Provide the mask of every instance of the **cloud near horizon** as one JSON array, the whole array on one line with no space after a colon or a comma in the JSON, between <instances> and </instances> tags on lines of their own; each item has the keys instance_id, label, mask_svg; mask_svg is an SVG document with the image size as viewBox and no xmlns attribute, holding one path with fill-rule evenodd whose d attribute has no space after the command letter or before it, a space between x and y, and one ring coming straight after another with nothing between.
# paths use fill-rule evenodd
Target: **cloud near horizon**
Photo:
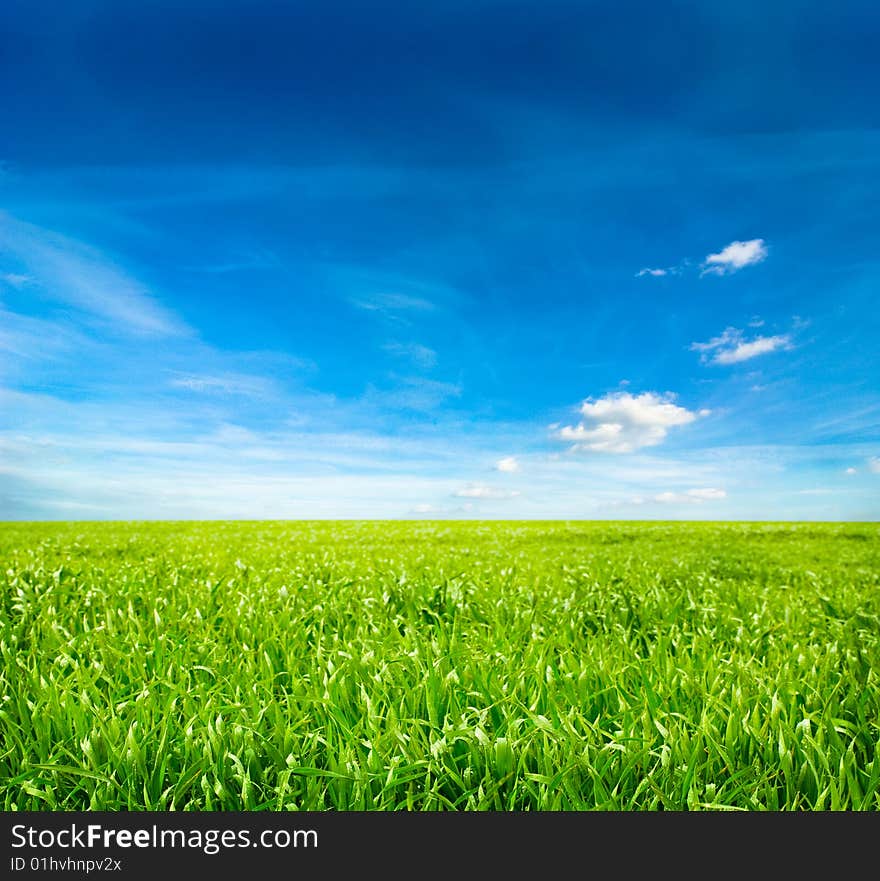
<instances>
[{"instance_id":1,"label":"cloud near horizon","mask_svg":"<svg viewBox=\"0 0 880 881\"><path fill-rule=\"evenodd\" d=\"M506 490L482 484L475 484L471 483L456 491L453 495L459 498L495 500L502 500L515 498L521 494L517 491Z\"/></svg>"},{"instance_id":2,"label":"cloud near horizon","mask_svg":"<svg viewBox=\"0 0 880 881\"><path fill-rule=\"evenodd\" d=\"M655 446L663 442L671 428L687 425L708 414L710 410L691 411L673 403L675 395L650 392L634 395L628 392L618 392L609 394L597 400L588 399L582 403L580 410L584 420L574 426L563 426L554 435L560 440L573 442L572 450L608 453L630 453L641 448Z\"/></svg>"},{"instance_id":3,"label":"cloud near horizon","mask_svg":"<svg viewBox=\"0 0 880 881\"><path fill-rule=\"evenodd\" d=\"M667 491L654 496L653 501L661 503L678 503L701 504L708 501L718 501L726 498L727 494L725 490L717 488L697 488L679 492Z\"/></svg>"}]
</instances>

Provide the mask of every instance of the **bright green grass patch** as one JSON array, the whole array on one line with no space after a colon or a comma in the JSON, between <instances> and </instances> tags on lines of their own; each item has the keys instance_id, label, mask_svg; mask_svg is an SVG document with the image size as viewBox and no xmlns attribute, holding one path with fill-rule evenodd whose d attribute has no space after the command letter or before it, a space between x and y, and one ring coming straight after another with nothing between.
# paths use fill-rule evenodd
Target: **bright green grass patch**
<instances>
[{"instance_id":1,"label":"bright green grass patch","mask_svg":"<svg viewBox=\"0 0 880 881\"><path fill-rule=\"evenodd\" d=\"M880 529L877 524L435 523L260 523L1 524L0 529L0 793L3 809L503 810L616 809L879 809L880 799Z\"/></svg>"}]
</instances>

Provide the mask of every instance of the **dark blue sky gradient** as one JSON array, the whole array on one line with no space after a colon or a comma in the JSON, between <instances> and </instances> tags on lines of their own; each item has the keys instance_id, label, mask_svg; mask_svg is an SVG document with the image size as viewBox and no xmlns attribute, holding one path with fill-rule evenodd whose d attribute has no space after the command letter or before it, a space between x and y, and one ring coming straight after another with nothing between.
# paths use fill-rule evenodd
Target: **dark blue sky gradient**
<instances>
[{"instance_id":1,"label":"dark blue sky gradient","mask_svg":"<svg viewBox=\"0 0 880 881\"><path fill-rule=\"evenodd\" d=\"M578 148L672 128L692 134L736 135L877 127L880 115L876 94L878 15L875 4L737 3L444 3L439 5L392 3L63 3L5 3L0 73L9 85L6 107L18 124L9 127L6 149L9 160L44 165L227 161L282 162L364 161L480 167L542 154L546 144L519 137L515 118L505 112L508 103L552 115Z\"/></svg>"}]
</instances>

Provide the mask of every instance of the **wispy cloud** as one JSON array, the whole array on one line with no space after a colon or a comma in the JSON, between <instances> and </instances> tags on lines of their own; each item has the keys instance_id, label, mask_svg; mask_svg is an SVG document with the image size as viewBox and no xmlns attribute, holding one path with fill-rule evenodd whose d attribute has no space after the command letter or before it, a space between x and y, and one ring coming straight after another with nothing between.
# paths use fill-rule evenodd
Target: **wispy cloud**
<instances>
[{"instance_id":1,"label":"wispy cloud","mask_svg":"<svg viewBox=\"0 0 880 881\"><path fill-rule=\"evenodd\" d=\"M777 350L790 348L790 338L787 334L768 337L758 337L753 340L739 343L731 349L727 349L717 352L713 359L716 364L732 364L741 362L763 354L767 354Z\"/></svg>"},{"instance_id":2,"label":"wispy cloud","mask_svg":"<svg viewBox=\"0 0 880 881\"><path fill-rule=\"evenodd\" d=\"M395 378L397 382L395 387L387 389L379 389L374 386L368 386L362 400L365 405L398 410L407 410L425 412L434 410L451 398L458 398L461 394L461 385L419 377Z\"/></svg>"},{"instance_id":3,"label":"wispy cloud","mask_svg":"<svg viewBox=\"0 0 880 881\"><path fill-rule=\"evenodd\" d=\"M517 459L511 455L498 460L495 465L495 470L505 473L513 473L521 471L520 465Z\"/></svg>"},{"instance_id":4,"label":"wispy cloud","mask_svg":"<svg viewBox=\"0 0 880 881\"><path fill-rule=\"evenodd\" d=\"M733 241L718 252L707 255L700 265L700 275L725 275L734 273L746 267L763 262L767 257L769 252L764 239L759 238L745 241ZM676 265L664 267L644 267L635 273L635 277L664 277L670 275L678 275L694 266L694 262L689 258L685 258Z\"/></svg>"},{"instance_id":5,"label":"wispy cloud","mask_svg":"<svg viewBox=\"0 0 880 881\"><path fill-rule=\"evenodd\" d=\"M580 410L584 420L574 426L564 426L555 434L559 440L574 442L573 450L610 453L630 453L641 448L658 445L663 442L671 428L690 424L700 417L709 414L708 409L695 412L674 404L674 395L650 392L634 395L627 392L610 393L599 400L588 399L582 403Z\"/></svg>"},{"instance_id":6,"label":"wispy cloud","mask_svg":"<svg viewBox=\"0 0 880 881\"><path fill-rule=\"evenodd\" d=\"M431 348L415 342L406 343L391 341L382 346L383 350L394 357L410 359L418 368L429 369L437 364L437 353Z\"/></svg>"},{"instance_id":7,"label":"wispy cloud","mask_svg":"<svg viewBox=\"0 0 880 881\"><path fill-rule=\"evenodd\" d=\"M880 456L872 456L867 461L867 467L870 472L880 474Z\"/></svg>"},{"instance_id":8,"label":"wispy cloud","mask_svg":"<svg viewBox=\"0 0 880 881\"><path fill-rule=\"evenodd\" d=\"M33 281L32 276L25 274L6 272L0 272L0 281L16 289L20 289Z\"/></svg>"},{"instance_id":9,"label":"wispy cloud","mask_svg":"<svg viewBox=\"0 0 880 881\"><path fill-rule=\"evenodd\" d=\"M0 350L18 358L30 361L53 360L61 353L77 352L81 354L94 349L95 343L65 321L26 316L0 308Z\"/></svg>"},{"instance_id":10,"label":"wispy cloud","mask_svg":"<svg viewBox=\"0 0 880 881\"><path fill-rule=\"evenodd\" d=\"M653 501L661 503L669 503L678 504L682 503L691 504L700 504L711 501L718 501L726 498L727 494L725 490L717 488L697 488L679 492L667 491L654 496Z\"/></svg>"},{"instance_id":11,"label":"wispy cloud","mask_svg":"<svg viewBox=\"0 0 880 881\"><path fill-rule=\"evenodd\" d=\"M250 397L261 397L266 395L272 387L272 382L264 377L239 374L216 375L180 375L171 379L169 384L173 387L196 393L235 395L242 395Z\"/></svg>"},{"instance_id":12,"label":"wispy cloud","mask_svg":"<svg viewBox=\"0 0 880 881\"><path fill-rule=\"evenodd\" d=\"M764 240L760 238L744 241L733 241L717 253L707 255L703 262L702 275L724 275L734 273L748 266L755 265L765 260L768 255L768 250Z\"/></svg>"},{"instance_id":13,"label":"wispy cloud","mask_svg":"<svg viewBox=\"0 0 880 881\"><path fill-rule=\"evenodd\" d=\"M718 336L706 342L695 342L691 344L690 349L701 353L701 362L722 365L729 365L738 363L779 350L787 350L793 348L790 334L783 334L766 337L760 335L747 341L742 330L729 326Z\"/></svg>"},{"instance_id":14,"label":"wispy cloud","mask_svg":"<svg viewBox=\"0 0 880 881\"><path fill-rule=\"evenodd\" d=\"M17 219L5 212L0 212L0 249L27 269L27 275L11 273L14 277L26 277L29 283L39 286L43 294L112 324L115 331L155 336L179 335L187 332L186 326L159 303L148 288L99 250L75 240Z\"/></svg>"},{"instance_id":15,"label":"wispy cloud","mask_svg":"<svg viewBox=\"0 0 880 881\"><path fill-rule=\"evenodd\" d=\"M491 500L500 500L513 499L520 495L520 491L508 490L483 484L477 484L471 483L456 491L453 495L460 498Z\"/></svg>"},{"instance_id":16,"label":"wispy cloud","mask_svg":"<svg viewBox=\"0 0 880 881\"><path fill-rule=\"evenodd\" d=\"M372 265L333 262L317 264L313 267L328 289L354 307L400 323L414 318L420 313L441 312L445 313L454 309L463 299L463 293L445 281L442 276L427 274L420 269L414 272L404 268L391 270Z\"/></svg>"},{"instance_id":17,"label":"wispy cloud","mask_svg":"<svg viewBox=\"0 0 880 881\"><path fill-rule=\"evenodd\" d=\"M384 313L390 313L412 311L432 311L436 305L431 301L424 298L396 292L382 292L353 298L350 302L358 308L368 311L372 311Z\"/></svg>"}]
</instances>

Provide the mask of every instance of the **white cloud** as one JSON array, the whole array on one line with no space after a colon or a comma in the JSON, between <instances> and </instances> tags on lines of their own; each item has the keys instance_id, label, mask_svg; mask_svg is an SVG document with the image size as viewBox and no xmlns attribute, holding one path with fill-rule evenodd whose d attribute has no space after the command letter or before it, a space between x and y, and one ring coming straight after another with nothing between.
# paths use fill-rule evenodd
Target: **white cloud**
<instances>
[{"instance_id":1,"label":"white cloud","mask_svg":"<svg viewBox=\"0 0 880 881\"><path fill-rule=\"evenodd\" d=\"M867 461L868 469L873 473L880 473L880 457L876 456L870 457Z\"/></svg>"},{"instance_id":2,"label":"white cloud","mask_svg":"<svg viewBox=\"0 0 880 881\"><path fill-rule=\"evenodd\" d=\"M404 343L393 341L382 346L383 350L396 357L407 358L413 362L416 366L423 368L430 368L436 365L437 359L437 353L432 349L426 346L416 343Z\"/></svg>"},{"instance_id":3,"label":"white cloud","mask_svg":"<svg viewBox=\"0 0 880 881\"><path fill-rule=\"evenodd\" d=\"M511 499L520 495L519 491L511 491L489 486L484 484L475 484L471 483L456 491L453 495L460 498L483 499L496 500Z\"/></svg>"},{"instance_id":4,"label":"white cloud","mask_svg":"<svg viewBox=\"0 0 880 881\"><path fill-rule=\"evenodd\" d=\"M753 239L746 241L735 241L729 244L718 253L708 255L704 260L702 274L710 274L723 275L735 272L747 266L757 264L766 259L768 252L764 239Z\"/></svg>"},{"instance_id":5,"label":"white cloud","mask_svg":"<svg viewBox=\"0 0 880 881\"><path fill-rule=\"evenodd\" d=\"M635 277L651 276L652 277L662 277L667 275L670 270L663 268L644 268L635 274Z\"/></svg>"},{"instance_id":6,"label":"white cloud","mask_svg":"<svg viewBox=\"0 0 880 881\"><path fill-rule=\"evenodd\" d=\"M737 344L733 349L719 351L714 358L715 363L722 364L729 364L738 363L760 355L769 353L781 349L787 349L791 347L790 337L786 335L777 335L770 337L759 337L751 341Z\"/></svg>"},{"instance_id":7,"label":"white cloud","mask_svg":"<svg viewBox=\"0 0 880 881\"><path fill-rule=\"evenodd\" d=\"M686 425L707 414L708 410L694 412L673 403L674 395L661 395L650 391L635 396L627 392L616 392L597 400L587 399L580 407L584 419L575 426L564 426L555 434L559 440L574 442L573 450L614 453L629 453L644 447L656 446L665 439L670 428Z\"/></svg>"},{"instance_id":8,"label":"white cloud","mask_svg":"<svg viewBox=\"0 0 880 881\"><path fill-rule=\"evenodd\" d=\"M508 473L514 473L520 471L520 466L518 461L514 456L509 456L501 459L496 462L495 469L501 472Z\"/></svg>"},{"instance_id":9,"label":"white cloud","mask_svg":"<svg viewBox=\"0 0 880 881\"><path fill-rule=\"evenodd\" d=\"M857 473L857 469L853 467L849 467L845 469L845 474L849 475L853 475Z\"/></svg>"},{"instance_id":10,"label":"white cloud","mask_svg":"<svg viewBox=\"0 0 880 881\"><path fill-rule=\"evenodd\" d=\"M654 496L654 501L661 503L680 503L701 504L708 501L717 501L726 498L726 490L715 488L696 488L681 492L677 492L667 491Z\"/></svg>"},{"instance_id":11,"label":"white cloud","mask_svg":"<svg viewBox=\"0 0 880 881\"><path fill-rule=\"evenodd\" d=\"M791 336L787 334L765 337L759 336L749 340L745 339L742 330L728 326L721 335L706 342L695 342L691 344L690 349L701 353L701 362L722 365L729 365L738 363L779 350L788 350L792 348Z\"/></svg>"}]
</instances>

